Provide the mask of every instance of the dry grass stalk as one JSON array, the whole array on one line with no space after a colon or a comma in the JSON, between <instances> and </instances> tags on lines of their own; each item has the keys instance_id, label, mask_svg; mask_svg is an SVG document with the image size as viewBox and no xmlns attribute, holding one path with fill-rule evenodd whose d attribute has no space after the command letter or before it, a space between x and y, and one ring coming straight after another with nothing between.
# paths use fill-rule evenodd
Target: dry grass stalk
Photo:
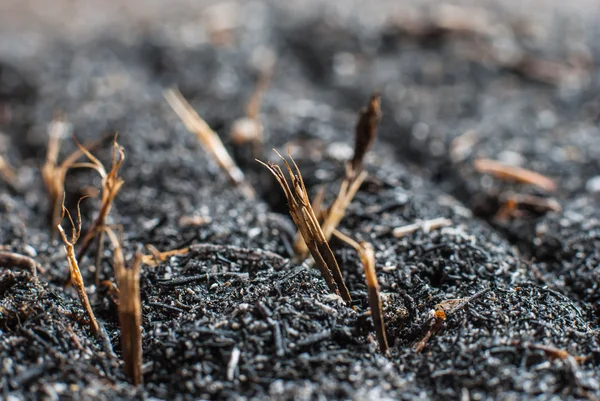
<instances>
[{"instance_id":1,"label":"dry grass stalk","mask_svg":"<svg viewBox=\"0 0 600 401\"><path fill-rule=\"evenodd\" d=\"M52 239L54 240L57 233L56 228L61 220L61 200L64 193L64 182L68 170L77 160L82 154L81 150L77 150L67 157L62 163L58 164L58 158L62 140L69 134L70 130L69 126L64 117L59 116L50 123L48 130L49 137L45 164L42 167L42 177L47 190L50 202L50 214L52 233Z\"/></svg>"},{"instance_id":2,"label":"dry grass stalk","mask_svg":"<svg viewBox=\"0 0 600 401\"><path fill-rule=\"evenodd\" d=\"M140 290L139 282L142 258L141 254L137 252L133 260L131 268L126 268L125 261L119 239L112 229L105 227L105 230L114 248L114 265L119 297L119 319L121 330L121 342L125 367L125 372L135 386L143 383L142 364L141 323L142 320Z\"/></svg>"},{"instance_id":3,"label":"dry grass stalk","mask_svg":"<svg viewBox=\"0 0 600 401\"><path fill-rule=\"evenodd\" d=\"M151 255L143 255L141 259L141 263L148 266L153 267L157 266L161 262L172 256L180 256L188 254L190 251L189 247L162 252L161 252L155 247L151 245L146 245L146 247L151 253Z\"/></svg>"},{"instance_id":4,"label":"dry grass stalk","mask_svg":"<svg viewBox=\"0 0 600 401\"><path fill-rule=\"evenodd\" d=\"M90 161L86 163L78 163L73 165L73 167L87 167L96 170L100 175L102 179L101 204L98 215L84 237L77 256L79 262L83 259L94 237L98 234L98 255L102 254L104 230L106 219L111 209L113 200L125 182L118 174L125 157L124 149L117 143L117 136L115 135L113 143L112 168L108 173L102 163L86 149L77 142L79 148ZM100 267L97 259L96 268L96 284L99 284L99 275Z\"/></svg>"},{"instance_id":5,"label":"dry grass stalk","mask_svg":"<svg viewBox=\"0 0 600 401\"><path fill-rule=\"evenodd\" d=\"M141 254L137 253L133 261L131 270L125 267L125 262L121 247L118 239L114 232L109 227L105 227L106 231L114 247L114 259L115 273L117 281L119 298L119 318L121 330L121 340L125 365L125 372L135 386L143 383L142 372L141 322L141 304L139 283L139 279L141 264Z\"/></svg>"},{"instance_id":6,"label":"dry grass stalk","mask_svg":"<svg viewBox=\"0 0 600 401\"><path fill-rule=\"evenodd\" d=\"M60 234L64 243L64 247L66 254L70 272L70 282L75 288L79 298L88 316L91 330L94 335L98 334L99 330L99 326L96 320L88 298L79 267L75 254L74 248L80 236L81 230L81 217L79 204L83 198L81 198L77 204L77 226L74 222L69 212L65 207L63 202L62 207L62 219L66 213L71 225L72 231L71 240L68 239L60 223L56 226Z\"/></svg>"},{"instance_id":7,"label":"dry grass stalk","mask_svg":"<svg viewBox=\"0 0 600 401\"><path fill-rule=\"evenodd\" d=\"M532 213L542 215L548 212L558 212L562 211L562 207L555 199L549 198L545 198L533 195L525 194L511 194L505 201L494 217L500 221L506 221L513 219L525 218L532 215Z\"/></svg>"},{"instance_id":8,"label":"dry grass stalk","mask_svg":"<svg viewBox=\"0 0 600 401\"><path fill-rule=\"evenodd\" d=\"M355 129L355 147L353 157L347 162L345 177L340 187L337 197L325 215L322 225L322 229L325 236L326 240L330 240L333 233L338 227L355 195L367 176L366 172L362 170L364 158L368 151L371 147L375 139L377 127L381 118L380 97L377 93L371 96L367 106L359 113L359 117ZM308 253L306 245L297 237L294 247L296 254L300 259L305 259Z\"/></svg>"},{"instance_id":9,"label":"dry grass stalk","mask_svg":"<svg viewBox=\"0 0 600 401\"><path fill-rule=\"evenodd\" d=\"M452 221L446 218L434 218L436 219L427 220L422 222L406 225L401 227L397 227L393 229L393 233L394 237L398 238L402 238L407 235L409 235L421 229L426 233L428 233L432 230L438 229L444 227L450 226L452 223Z\"/></svg>"},{"instance_id":10,"label":"dry grass stalk","mask_svg":"<svg viewBox=\"0 0 600 401\"><path fill-rule=\"evenodd\" d=\"M340 295L350 307L352 301L344 281L338 264L318 221L310 202L304 182L300 171L294 160L290 157L295 169L295 173L285 158L276 152L284 162L292 183L291 189L281 168L277 164L259 162L269 169L276 178L283 190L287 199L291 217L295 223L329 288L334 293Z\"/></svg>"},{"instance_id":11,"label":"dry grass stalk","mask_svg":"<svg viewBox=\"0 0 600 401\"><path fill-rule=\"evenodd\" d=\"M357 252L364 268L366 282L368 289L368 299L377 338L381 352L385 355L388 351L388 345L381 298L380 291L375 269L375 257L374 250L371 244L364 241L358 242L349 237L337 230L335 230L334 235L354 248Z\"/></svg>"},{"instance_id":12,"label":"dry grass stalk","mask_svg":"<svg viewBox=\"0 0 600 401\"><path fill-rule=\"evenodd\" d=\"M515 181L524 184L534 185L546 191L551 192L555 191L557 187L556 183L551 179L543 175L520 167L507 165L497 161L489 159L477 159L474 163L475 170L480 173L491 175L502 180L506 180Z\"/></svg>"},{"instance_id":13,"label":"dry grass stalk","mask_svg":"<svg viewBox=\"0 0 600 401\"><path fill-rule=\"evenodd\" d=\"M237 166L225 148L219 137L201 117L197 113L177 89L168 89L163 95L173 109L178 115L188 130L195 135L208 153L211 154L218 164L228 176L232 183L238 187L244 196L248 199L255 199L255 191L245 180L244 174Z\"/></svg>"},{"instance_id":14,"label":"dry grass stalk","mask_svg":"<svg viewBox=\"0 0 600 401\"><path fill-rule=\"evenodd\" d=\"M357 174L362 168L363 161L366 154L371 147L375 139L376 134L376 130L381 118L381 102L379 94L373 94L370 99L368 104L359 114L359 118L355 130L355 144L354 155L350 162L350 174L353 176Z\"/></svg>"}]
</instances>

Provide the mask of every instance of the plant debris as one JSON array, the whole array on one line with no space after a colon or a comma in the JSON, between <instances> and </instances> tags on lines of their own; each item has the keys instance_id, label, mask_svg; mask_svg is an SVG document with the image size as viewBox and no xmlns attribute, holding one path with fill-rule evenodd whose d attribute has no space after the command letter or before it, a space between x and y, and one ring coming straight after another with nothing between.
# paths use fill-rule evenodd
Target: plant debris
<instances>
[{"instance_id":1,"label":"plant debris","mask_svg":"<svg viewBox=\"0 0 600 401\"><path fill-rule=\"evenodd\" d=\"M76 290L80 300L88 316L91 332L96 335L99 331L99 326L94 315L91 305L88 298L86 290L76 257L74 248L81 234L81 216L79 204L83 198L77 202L77 226L73 220L70 213L66 208L63 203L62 207L63 213L62 218L66 214L71 225L72 232L70 241L60 223L56 225L63 241L70 273L70 282Z\"/></svg>"},{"instance_id":2,"label":"plant debris","mask_svg":"<svg viewBox=\"0 0 600 401\"><path fill-rule=\"evenodd\" d=\"M489 159L477 159L474 163L475 168L479 173L490 174L497 178L504 180L514 181L525 184L533 185L549 192L553 192L557 189L557 185L553 180L538 173L515 166L511 166Z\"/></svg>"},{"instance_id":3,"label":"plant debris","mask_svg":"<svg viewBox=\"0 0 600 401\"><path fill-rule=\"evenodd\" d=\"M117 136L116 134L113 141L112 164L111 170L108 173L101 162L81 145L77 143L82 153L85 154L90 161L89 163L76 163L72 167L88 167L98 172L102 179L101 201L98 215L84 236L77 255L77 261L81 262L86 254L94 238L98 236L97 245L96 272L95 281L97 286L100 281L100 256L103 252L104 238L104 228L114 200L116 196L124 184L124 180L119 175L119 171L125 158L124 149L117 142Z\"/></svg>"},{"instance_id":4,"label":"plant debris","mask_svg":"<svg viewBox=\"0 0 600 401\"><path fill-rule=\"evenodd\" d=\"M142 260L142 255L137 252L131 264L131 268L126 268L124 258L119 240L114 232L109 227L105 227L108 236L113 245L114 259L114 266L119 295L119 319L121 331L121 343L125 365L125 372L132 382L133 386L143 384L142 365L142 346L141 335L142 319L140 293L140 272Z\"/></svg>"},{"instance_id":5,"label":"plant debris","mask_svg":"<svg viewBox=\"0 0 600 401\"><path fill-rule=\"evenodd\" d=\"M207 152L216 160L219 165L228 176L232 183L238 187L243 195L248 199L255 199L255 191L245 179L243 172L237 166L227 151L220 139L217 133L213 131L210 127L196 112L177 89L170 89L164 92L165 98L173 109L181 119L188 130L195 135Z\"/></svg>"},{"instance_id":6,"label":"plant debris","mask_svg":"<svg viewBox=\"0 0 600 401\"><path fill-rule=\"evenodd\" d=\"M370 243L363 241L359 243L342 233L336 230L334 235L353 247L358 253L365 272L365 276L368 289L368 299L374 326L381 353L386 355L389 349L383 313L383 310L379 287L375 269L375 256L373 247Z\"/></svg>"},{"instance_id":7,"label":"plant debris","mask_svg":"<svg viewBox=\"0 0 600 401\"><path fill-rule=\"evenodd\" d=\"M341 296L348 306L352 306L352 300L344 281L339 266L311 205L301 173L291 156L289 156L295 168L295 173L285 158L275 151L284 162L292 182L291 189L283 172L279 166L270 162L268 164L260 161L275 177L282 188L288 201L290 214L331 292Z\"/></svg>"}]
</instances>

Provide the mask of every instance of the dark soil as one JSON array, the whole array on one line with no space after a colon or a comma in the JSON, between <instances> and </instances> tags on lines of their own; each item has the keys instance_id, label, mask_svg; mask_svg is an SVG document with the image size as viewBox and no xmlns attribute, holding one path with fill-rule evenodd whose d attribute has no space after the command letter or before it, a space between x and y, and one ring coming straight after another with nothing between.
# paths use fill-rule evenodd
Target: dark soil
<instances>
[{"instance_id":1,"label":"dark soil","mask_svg":"<svg viewBox=\"0 0 600 401\"><path fill-rule=\"evenodd\" d=\"M331 9L300 14L291 7L250 3L236 7L241 16L227 36L184 14L170 22L143 25L125 37L110 31L80 40L50 37L30 50L19 35L0 44L0 152L17 171L16 187L0 182L1 249L33 257L42 267L37 278L13 266L0 266L0 380L3 399L311 399L599 399L600 249L600 112L597 28L589 19L551 13L517 15L506 8L489 8L495 28L485 33L447 30L435 24L436 7L410 7L400 10L385 2L378 8L334 15ZM93 337L74 289L63 286L69 271L61 244L51 242L48 201L39 168L45 160L48 125L57 109L65 112L80 142L118 131L127 156L121 173L126 183L117 197L108 222L123 227L123 245L128 257L148 243L163 251L190 246L190 253L141 270L144 387L135 388L123 374L117 308L106 289L94 287L93 257L80 264L93 307L106 335ZM271 148L291 151L312 194L324 183L328 203L333 199L351 152L357 113L373 91L381 91L384 114L376 144L365 161L369 174L339 227L345 234L374 245L391 353L380 355L370 317L363 271L356 253L337 239L331 241L357 310L352 310L331 293L313 265L294 263L291 248L296 231L287 213L284 194L250 149L234 144L227 132L244 110L259 75L258 64L267 47L277 55L277 65L260 114L266 133L259 159L276 160ZM259 194L256 200L245 200L161 97L173 83L218 133ZM505 182L476 172L472 162L479 157L501 160L542 173L558 181L558 192L549 194L527 185ZM556 61L568 72L551 81L525 63L507 63L464 55L479 46L499 52L516 51L531 59ZM528 194L559 201L562 212L531 211L511 220L496 218L503 200L509 193ZM426 335L435 306L445 300L468 297L484 291L450 316L419 354L413 347ZM96 173L83 169L70 171L66 185L67 206L72 209L86 187L101 185ZM393 228L437 217L450 218L452 226L397 238L392 235ZM100 200L87 198L82 204L84 231L94 220ZM102 279L113 280L111 250L104 252ZM107 164L111 158L108 140L95 152ZM194 216L204 217L204 225L188 226L181 219ZM61 154L68 155L76 146L66 139ZM552 349L566 350L570 356L562 359Z\"/></svg>"}]
</instances>

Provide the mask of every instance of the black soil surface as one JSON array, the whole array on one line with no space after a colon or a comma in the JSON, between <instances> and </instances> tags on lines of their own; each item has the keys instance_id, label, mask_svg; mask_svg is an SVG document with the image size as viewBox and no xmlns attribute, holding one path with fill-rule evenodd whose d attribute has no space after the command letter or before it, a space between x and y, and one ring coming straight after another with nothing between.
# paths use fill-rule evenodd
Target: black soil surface
<instances>
[{"instance_id":1,"label":"black soil surface","mask_svg":"<svg viewBox=\"0 0 600 401\"><path fill-rule=\"evenodd\" d=\"M590 19L553 12L518 14L500 7L457 10L471 26L442 25L443 7L393 7L388 3L366 10L317 9L301 13L291 7L228 3L210 11L210 20L180 16L180 22L146 24L127 36L107 30L81 40L48 37L43 46L28 47L26 36L0 41L0 153L18 174L15 187L0 181L0 244L3 250L31 256L41 267L38 277L8 264L0 267L0 398L7 399L357 399L598 399L600 395L599 343L600 313L600 104L598 27ZM92 336L74 289L63 286L69 273L62 244L51 241L48 200L39 170L45 159L49 124L58 109L66 114L79 141L89 141L116 132L127 156L121 173L126 183L116 199L108 223L121 226L127 258L148 243L163 251L190 246L191 252L142 269L141 282L144 385L134 388L123 374L117 308L106 288L94 286L93 257L84 258L81 268L94 309L106 335ZM341 223L341 232L374 245L391 352L380 355L370 317L363 269L355 252L337 239L331 241L355 305L354 311L331 293L311 263L295 263L290 249L296 234L282 192L270 173L253 159L276 160L271 148L290 151L300 166L312 196L325 184L327 203L333 199L351 152L357 113L375 90L382 94L383 116L376 144L365 161L369 175ZM245 200L170 108L161 93L174 84L222 138L258 194L256 200ZM265 137L259 154L230 140L230 126L242 115L258 79L261 62L271 51L278 58L261 113ZM559 189L553 193L477 173L472 162L481 156L521 166L555 179ZM525 210L514 218L497 218L502 201L511 194L527 194L559 202L562 211ZM97 173L79 168L68 173L65 200L71 210L87 188L101 185ZM452 313L419 353L414 347L427 333L436 304L480 294ZM441 216L452 220L451 226L395 238L393 228ZM81 203L84 231L97 215L98 198ZM102 279L113 280L111 248L104 251ZM110 161L110 140L94 151L106 164ZM60 157L76 148L67 137Z\"/></svg>"}]
</instances>

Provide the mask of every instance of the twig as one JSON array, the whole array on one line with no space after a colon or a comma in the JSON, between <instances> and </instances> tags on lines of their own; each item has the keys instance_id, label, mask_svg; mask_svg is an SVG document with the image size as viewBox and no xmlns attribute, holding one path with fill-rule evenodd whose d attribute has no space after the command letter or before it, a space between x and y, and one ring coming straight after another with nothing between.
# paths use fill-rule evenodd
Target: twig
<instances>
[{"instance_id":1,"label":"twig","mask_svg":"<svg viewBox=\"0 0 600 401\"><path fill-rule=\"evenodd\" d=\"M439 228L450 226L452 223L452 221L446 218L437 218L425 221L394 228L393 233L394 237L398 238L402 238L407 235L409 235L421 229L426 233Z\"/></svg>"},{"instance_id":2,"label":"twig","mask_svg":"<svg viewBox=\"0 0 600 401\"><path fill-rule=\"evenodd\" d=\"M0 251L0 265L5 267L12 266L20 268L29 270L34 277L37 276L38 264L35 260L27 256L15 253L4 251Z\"/></svg>"},{"instance_id":3,"label":"twig","mask_svg":"<svg viewBox=\"0 0 600 401\"><path fill-rule=\"evenodd\" d=\"M81 274L75 254L74 248L80 236L81 230L81 222L80 203L83 198L81 198L77 204L77 224L76 226L69 212L65 207L63 202L62 207L63 213L62 218L66 213L72 228L72 233L71 240L68 239L60 223L56 226L64 243L64 247L66 254L70 272L70 281L74 286L78 294L80 300L89 318L89 322L91 330L94 335L98 334L99 330L99 326L96 320L88 298Z\"/></svg>"},{"instance_id":4,"label":"twig","mask_svg":"<svg viewBox=\"0 0 600 401\"><path fill-rule=\"evenodd\" d=\"M496 220L505 221L514 218L522 218L527 216L527 211L542 215L548 212L560 212L562 209L561 205L553 198L547 198L526 194L510 194L496 214Z\"/></svg>"},{"instance_id":5,"label":"twig","mask_svg":"<svg viewBox=\"0 0 600 401\"><path fill-rule=\"evenodd\" d=\"M212 155L219 165L228 176L232 183L238 187L247 199L255 199L255 192L249 183L246 182L243 172L239 169L225 148L219 137L201 117L196 112L177 89L170 89L164 92L164 96L169 104L178 115L188 130L196 136L206 151Z\"/></svg>"},{"instance_id":6,"label":"twig","mask_svg":"<svg viewBox=\"0 0 600 401\"><path fill-rule=\"evenodd\" d=\"M549 178L543 175L520 167L507 165L503 163L489 159L477 159L474 163L475 170L480 173L493 175L495 177L504 180L510 180L525 184L533 185L549 192L553 192L558 188L555 182Z\"/></svg>"},{"instance_id":7,"label":"twig","mask_svg":"<svg viewBox=\"0 0 600 401\"><path fill-rule=\"evenodd\" d=\"M172 279L158 281L158 284L162 286L172 287L210 280L212 278L238 278L245 281L249 279L249 274L242 272L219 272L217 273L209 273L183 277Z\"/></svg>"},{"instance_id":8,"label":"twig","mask_svg":"<svg viewBox=\"0 0 600 401\"><path fill-rule=\"evenodd\" d=\"M117 283L119 290L119 321L121 329L121 341L126 374L136 386L143 383L142 364L141 323L142 318L141 309L140 288L139 284L142 254L136 253L130 269L125 268L125 262L120 243L114 231L108 227L105 227L106 232L114 248L114 265Z\"/></svg>"},{"instance_id":9,"label":"twig","mask_svg":"<svg viewBox=\"0 0 600 401\"><path fill-rule=\"evenodd\" d=\"M190 251L189 247L162 252L159 251L153 246L149 244L145 247L153 254L149 255L142 255L141 263L148 266L153 267L157 266L159 263L164 261L168 258L172 256L180 256L188 254Z\"/></svg>"},{"instance_id":10,"label":"twig","mask_svg":"<svg viewBox=\"0 0 600 401\"><path fill-rule=\"evenodd\" d=\"M424 348L427 342L430 338L441 330L443 324L446 319L465 307L469 303L479 298L491 290L487 288L476 293L469 297L463 298L446 300L436 305L432 312L432 316L425 322L426 329L425 334L420 340L415 343L413 349L416 353L420 353Z\"/></svg>"},{"instance_id":11,"label":"twig","mask_svg":"<svg viewBox=\"0 0 600 401\"><path fill-rule=\"evenodd\" d=\"M284 162L289 175L292 181L291 189L282 170L279 166L270 162L267 164L257 160L266 167L276 178L283 190L287 199L291 217L296 225L317 265L331 292L342 296L348 306L351 306L352 300L345 284L338 264L315 214L312 208L300 170L290 155L290 159L294 166L295 172L285 158L276 152Z\"/></svg>"},{"instance_id":12,"label":"twig","mask_svg":"<svg viewBox=\"0 0 600 401\"><path fill-rule=\"evenodd\" d=\"M377 338L382 355L388 353L388 345L385 324L383 314L383 310L379 286L375 270L375 256L373 247L370 243L363 241L359 243L337 230L333 234L354 248L357 252L364 268L368 291L368 299Z\"/></svg>"}]
</instances>

